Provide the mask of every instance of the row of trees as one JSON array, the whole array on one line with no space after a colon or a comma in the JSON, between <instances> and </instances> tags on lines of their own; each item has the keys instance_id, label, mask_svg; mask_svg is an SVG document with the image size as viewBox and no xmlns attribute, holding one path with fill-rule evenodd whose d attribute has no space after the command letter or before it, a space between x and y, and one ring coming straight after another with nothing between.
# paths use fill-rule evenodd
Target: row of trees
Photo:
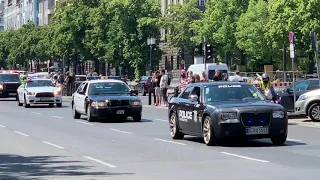
<instances>
[{"instance_id":1,"label":"row of trees","mask_svg":"<svg viewBox=\"0 0 320 180\"><path fill-rule=\"evenodd\" d=\"M267 0L207 0L206 11L203 13L194 6L194 0L187 4L179 4L169 9L169 15L165 18L164 25L172 31L173 33L168 36L173 45L185 51L192 52L195 45L202 42L205 35L209 42L217 45L218 57L220 62L230 58L237 59L240 65L246 65L250 70L261 71L264 64L274 64L277 68L282 69L282 63L283 52L289 49L288 35L290 30L295 33L295 43L298 57L298 68L302 70L306 70L309 63L310 69L314 68L309 33L313 31L320 33L320 13L318 10L320 6L320 0Z\"/></svg>"},{"instance_id":2,"label":"row of trees","mask_svg":"<svg viewBox=\"0 0 320 180\"><path fill-rule=\"evenodd\" d=\"M149 50L146 39L151 36L160 39L160 28L167 29L167 37L171 45L181 51L192 54L195 46L203 41L205 35L209 42L217 46L217 59L223 62L227 59L234 59L241 65L246 65L252 70L261 72L263 64L275 64L278 68L282 66L280 62L284 51L288 50L288 31L294 31L297 54L307 58L308 54L312 54L309 35L311 31L320 32L320 14L318 10L320 6L320 0L230 0L207 0L206 11L202 12L195 6L198 0L191 0L186 3L170 6L167 16L161 17L161 8L158 0L59 0L55 14L51 19L50 25L42 27L29 23L16 30L11 30L0 33L0 61L5 62L8 66L18 64L24 64L29 61L41 61L51 59L57 56L67 56L71 54L81 55L80 60L91 60L121 65L128 65L134 68L136 78L145 73L149 56ZM312 57L300 60L299 68L305 69L307 63L312 66Z\"/></svg>"},{"instance_id":3,"label":"row of trees","mask_svg":"<svg viewBox=\"0 0 320 180\"><path fill-rule=\"evenodd\" d=\"M57 57L68 56L71 54L77 54L77 61L86 60L90 60L110 63L120 65L128 65L134 68L136 77L144 74L146 65L149 58L149 49L147 45L147 39L150 35L159 39L159 18L161 17L160 6L157 0L62 0L57 4L55 13L48 26L37 26L30 22L15 30L5 31L0 34L0 59L10 66L18 64L24 64L30 61L44 61Z\"/></svg>"}]
</instances>

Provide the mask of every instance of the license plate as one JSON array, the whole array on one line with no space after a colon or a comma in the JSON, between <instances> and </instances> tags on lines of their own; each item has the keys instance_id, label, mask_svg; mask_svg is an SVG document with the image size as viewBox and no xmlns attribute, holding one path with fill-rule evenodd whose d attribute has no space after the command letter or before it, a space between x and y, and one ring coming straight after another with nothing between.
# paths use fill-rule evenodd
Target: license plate
<instances>
[{"instance_id":1,"label":"license plate","mask_svg":"<svg viewBox=\"0 0 320 180\"><path fill-rule=\"evenodd\" d=\"M123 110L119 110L118 109L117 114L124 114L126 112Z\"/></svg>"},{"instance_id":2,"label":"license plate","mask_svg":"<svg viewBox=\"0 0 320 180\"><path fill-rule=\"evenodd\" d=\"M268 134L268 127L263 127L261 128L246 128L246 135L251 135L264 134Z\"/></svg>"},{"instance_id":3,"label":"license plate","mask_svg":"<svg viewBox=\"0 0 320 180\"><path fill-rule=\"evenodd\" d=\"M16 93L9 93L10 96L14 96L18 94Z\"/></svg>"},{"instance_id":4,"label":"license plate","mask_svg":"<svg viewBox=\"0 0 320 180\"><path fill-rule=\"evenodd\" d=\"M49 98L40 98L40 101L49 101L51 99Z\"/></svg>"}]
</instances>

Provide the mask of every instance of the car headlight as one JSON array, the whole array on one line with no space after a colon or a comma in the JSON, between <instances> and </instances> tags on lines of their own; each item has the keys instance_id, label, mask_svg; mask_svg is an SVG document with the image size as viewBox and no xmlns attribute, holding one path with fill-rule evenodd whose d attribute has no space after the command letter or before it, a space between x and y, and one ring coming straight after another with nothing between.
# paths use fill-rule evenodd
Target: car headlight
<instances>
[{"instance_id":1,"label":"car headlight","mask_svg":"<svg viewBox=\"0 0 320 180\"><path fill-rule=\"evenodd\" d=\"M284 118L284 114L285 115L283 111L273 111L273 118Z\"/></svg>"},{"instance_id":2,"label":"car headlight","mask_svg":"<svg viewBox=\"0 0 320 180\"><path fill-rule=\"evenodd\" d=\"M131 101L131 105L142 105L141 101L137 100L138 101Z\"/></svg>"},{"instance_id":3,"label":"car headlight","mask_svg":"<svg viewBox=\"0 0 320 180\"><path fill-rule=\"evenodd\" d=\"M99 102L95 101L97 102L92 102L91 105L91 107L95 107L96 108L100 107L104 107L108 105L108 103L106 102Z\"/></svg>"},{"instance_id":4,"label":"car headlight","mask_svg":"<svg viewBox=\"0 0 320 180\"><path fill-rule=\"evenodd\" d=\"M35 96L37 94L34 92L27 92L27 95L31 96Z\"/></svg>"},{"instance_id":5,"label":"car headlight","mask_svg":"<svg viewBox=\"0 0 320 180\"><path fill-rule=\"evenodd\" d=\"M54 95L56 96L61 95L61 91L58 91L54 92Z\"/></svg>"},{"instance_id":6,"label":"car headlight","mask_svg":"<svg viewBox=\"0 0 320 180\"><path fill-rule=\"evenodd\" d=\"M224 120L232 120L237 119L237 113L233 112L225 112L221 114L221 119Z\"/></svg>"},{"instance_id":7,"label":"car headlight","mask_svg":"<svg viewBox=\"0 0 320 180\"><path fill-rule=\"evenodd\" d=\"M308 98L309 97L305 94L304 94L300 96L299 97L297 101L302 101Z\"/></svg>"}]
</instances>

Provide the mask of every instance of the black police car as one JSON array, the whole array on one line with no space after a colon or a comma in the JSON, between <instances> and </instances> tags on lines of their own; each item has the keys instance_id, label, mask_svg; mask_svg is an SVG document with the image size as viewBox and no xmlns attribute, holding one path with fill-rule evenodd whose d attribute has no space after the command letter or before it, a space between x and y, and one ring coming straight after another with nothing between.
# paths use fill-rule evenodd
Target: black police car
<instances>
[{"instance_id":1,"label":"black police car","mask_svg":"<svg viewBox=\"0 0 320 180\"><path fill-rule=\"evenodd\" d=\"M132 117L134 121L138 122L141 121L142 105L140 99L136 96L138 92L129 88L127 84L120 80L113 80L96 80L86 81L81 84L80 85L77 90L72 96L72 103L73 115L74 119L79 119L81 115L86 115L89 122L93 121L99 117L103 117L109 120L116 120L121 121L127 119L128 115Z\"/></svg>"},{"instance_id":2,"label":"black police car","mask_svg":"<svg viewBox=\"0 0 320 180\"><path fill-rule=\"evenodd\" d=\"M198 83L190 84L178 97L170 99L169 108L169 120L171 135L173 139L182 139L185 135L202 136L206 145L213 145L217 139L234 138L240 137L250 139L271 138L272 144L280 145L285 143L287 137L288 121L287 113L284 107L278 104L267 102L261 92L253 86L245 83L231 82L210 82L206 83Z\"/></svg>"},{"instance_id":3,"label":"black police car","mask_svg":"<svg viewBox=\"0 0 320 180\"><path fill-rule=\"evenodd\" d=\"M0 98L4 98L15 97L17 100L17 89L19 88L20 84L20 80L19 75L18 73L2 72L0 74Z\"/></svg>"}]
</instances>

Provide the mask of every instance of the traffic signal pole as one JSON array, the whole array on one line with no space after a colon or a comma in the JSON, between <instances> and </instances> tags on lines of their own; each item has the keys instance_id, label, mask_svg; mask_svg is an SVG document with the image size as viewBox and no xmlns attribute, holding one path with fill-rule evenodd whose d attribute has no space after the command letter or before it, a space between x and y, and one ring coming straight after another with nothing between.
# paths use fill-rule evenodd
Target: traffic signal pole
<instances>
[{"instance_id":1,"label":"traffic signal pole","mask_svg":"<svg viewBox=\"0 0 320 180\"><path fill-rule=\"evenodd\" d=\"M206 69L207 69L206 65L207 57L207 52L206 54L207 48L207 40L205 36L204 37L204 49L203 47L204 51L204 68L205 68L204 70L207 75L207 70Z\"/></svg>"}]
</instances>

